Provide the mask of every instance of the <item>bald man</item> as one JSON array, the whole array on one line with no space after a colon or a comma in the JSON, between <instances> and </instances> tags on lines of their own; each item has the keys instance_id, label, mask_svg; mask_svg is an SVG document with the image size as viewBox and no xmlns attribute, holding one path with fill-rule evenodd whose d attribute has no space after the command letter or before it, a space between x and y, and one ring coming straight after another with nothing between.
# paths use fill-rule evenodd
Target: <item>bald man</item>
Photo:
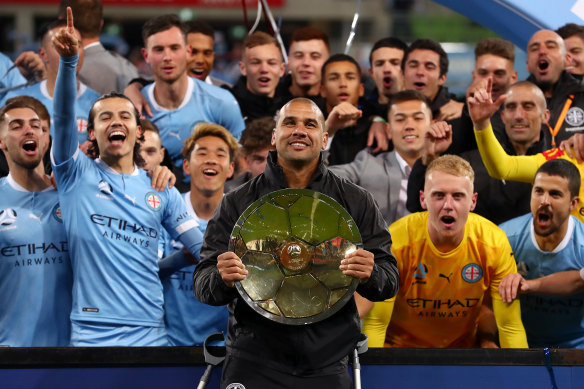
<instances>
[{"instance_id":1,"label":"bald man","mask_svg":"<svg viewBox=\"0 0 584 389\"><path fill-rule=\"evenodd\" d=\"M557 146L563 140L578 132L584 132L584 90L579 81L566 71L566 67L572 63L563 40L556 32L549 30L538 30L530 39L527 46L527 69L530 74L528 80L536 84L544 93L550 113L550 119L545 133L544 145L545 149Z\"/></svg>"}]
</instances>

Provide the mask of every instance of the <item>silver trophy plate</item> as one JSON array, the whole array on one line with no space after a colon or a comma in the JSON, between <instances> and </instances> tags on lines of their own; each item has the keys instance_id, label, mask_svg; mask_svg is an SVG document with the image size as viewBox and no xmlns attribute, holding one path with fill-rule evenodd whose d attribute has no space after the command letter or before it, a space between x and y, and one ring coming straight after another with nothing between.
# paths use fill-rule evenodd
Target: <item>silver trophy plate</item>
<instances>
[{"instance_id":1,"label":"silver trophy plate","mask_svg":"<svg viewBox=\"0 0 584 389\"><path fill-rule=\"evenodd\" d=\"M285 324L300 325L318 322L337 312L352 296L358 284L358 279L343 274L339 267L346 254L362 247L361 236L355 222L344 208L329 196L308 189L284 189L267 194L249 206L239 218L231 234L229 249L239 256L248 271L247 277L236 284L237 290L251 308L268 319Z\"/></svg>"}]
</instances>

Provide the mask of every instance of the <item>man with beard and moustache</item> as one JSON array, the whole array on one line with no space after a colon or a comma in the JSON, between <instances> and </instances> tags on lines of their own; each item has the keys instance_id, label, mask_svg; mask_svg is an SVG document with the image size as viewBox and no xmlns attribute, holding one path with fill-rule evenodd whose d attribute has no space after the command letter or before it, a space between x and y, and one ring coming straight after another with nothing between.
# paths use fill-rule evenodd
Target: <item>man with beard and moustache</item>
<instances>
[{"instance_id":1,"label":"man with beard and moustache","mask_svg":"<svg viewBox=\"0 0 584 389\"><path fill-rule=\"evenodd\" d=\"M44 170L43 157L49 145L49 129L44 128L36 111L26 100L17 97L0 110L0 149L5 153L10 172L7 177L0 179L0 195L3 201L0 210L0 300L0 345L14 347L64 347L69 345L71 328L70 320L73 278L66 236L57 194Z\"/></svg>"},{"instance_id":2,"label":"man with beard and moustache","mask_svg":"<svg viewBox=\"0 0 584 389\"><path fill-rule=\"evenodd\" d=\"M566 67L566 71L573 75L577 79L581 80L584 75L584 26L572 23L568 23L555 31L563 38L567 51L570 56L570 66Z\"/></svg>"},{"instance_id":3,"label":"man with beard and moustache","mask_svg":"<svg viewBox=\"0 0 584 389\"><path fill-rule=\"evenodd\" d=\"M545 139L545 149L556 147L564 140L574 134L584 131L584 88L578 80L565 70L571 63L563 38L555 32L550 30L538 30L530 39L527 46L527 69L530 74L527 80L536 84L544 93L550 113L550 119L547 127L549 131L544 131Z\"/></svg>"},{"instance_id":4,"label":"man with beard and moustache","mask_svg":"<svg viewBox=\"0 0 584 389\"><path fill-rule=\"evenodd\" d=\"M500 226L507 234L517 262L518 272L505 277L501 282L499 288L504 301L512 301L517 295L519 290L523 293L520 297L522 318L530 347L584 348L584 328L582 324L583 317L584 293L570 294L581 288L582 281L580 269L584 269L584 224L569 214L578 207L581 178L578 170L571 162L561 159L554 159L543 164L536 173L530 201L531 213L505 222ZM557 273L570 271L561 275L566 282L553 287L542 288L542 278ZM572 275L572 282L568 281Z\"/></svg>"}]
</instances>

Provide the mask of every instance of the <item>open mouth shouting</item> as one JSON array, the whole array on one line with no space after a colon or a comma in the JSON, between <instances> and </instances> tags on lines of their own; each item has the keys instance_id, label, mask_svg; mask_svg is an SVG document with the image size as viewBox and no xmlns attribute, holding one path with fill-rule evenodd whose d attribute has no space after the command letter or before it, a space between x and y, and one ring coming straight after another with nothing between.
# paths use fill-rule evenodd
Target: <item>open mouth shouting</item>
<instances>
[{"instance_id":1,"label":"open mouth shouting","mask_svg":"<svg viewBox=\"0 0 584 389\"><path fill-rule=\"evenodd\" d=\"M539 71L540 74L547 74L547 73L549 69L549 61L546 59L540 59L538 62L537 67Z\"/></svg>"},{"instance_id":2,"label":"open mouth shouting","mask_svg":"<svg viewBox=\"0 0 584 389\"><path fill-rule=\"evenodd\" d=\"M383 87L387 89L390 89L392 87L393 83L393 79L389 76L383 78Z\"/></svg>"},{"instance_id":3,"label":"open mouth shouting","mask_svg":"<svg viewBox=\"0 0 584 389\"><path fill-rule=\"evenodd\" d=\"M201 79L205 71L205 69L203 68L191 68L190 71L191 75L197 78Z\"/></svg>"},{"instance_id":4,"label":"open mouth shouting","mask_svg":"<svg viewBox=\"0 0 584 389\"><path fill-rule=\"evenodd\" d=\"M113 145L122 145L126 139L127 136L126 133L120 130L113 130L108 136L108 141Z\"/></svg>"},{"instance_id":5,"label":"open mouth shouting","mask_svg":"<svg viewBox=\"0 0 584 389\"><path fill-rule=\"evenodd\" d=\"M453 216L447 215L445 215L439 218L444 227L448 228L452 228L456 220Z\"/></svg>"},{"instance_id":6,"label":"open mouth shouting","mask_svg":"<svg viewBox=\"0 0 584 389\"><path fill-rule=\"evenodd\" d=\"M23 142L22 147L26 155L35 155L37 154L38 146L38 141L34 139L28 139Z\"/></svg>"},{"instance_id":7,"label":"open mouth shouting","mask_svg":"<svg viewBox=\"0 0 584 389\"><path fill-rule=\"evenodd\" d=\"M553 214L546 208L541 208L543 209L538 210L536 216L534 220L538 227L543 228L549 227L551 224Z\"/></svg>"},{"instance_id":8,"label":"open mouth shouting","mask_svg":"<svg viewBox=\"0 0 584 389\"><path fill-rule=\"evenodd\" d=\"M415 82L413 83L414 89L419 91L424 89L426 87L426 83L422 82Z\"/></svg>"}]
</instances>

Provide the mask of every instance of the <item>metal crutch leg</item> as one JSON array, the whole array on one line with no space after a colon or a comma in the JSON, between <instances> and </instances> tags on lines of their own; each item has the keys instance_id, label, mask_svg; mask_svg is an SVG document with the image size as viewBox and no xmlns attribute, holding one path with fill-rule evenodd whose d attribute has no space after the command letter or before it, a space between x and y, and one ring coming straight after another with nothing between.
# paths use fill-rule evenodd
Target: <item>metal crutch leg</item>
<instances>
[{"instance_id":1,"label":"metal crutch leg","mask_svg":"<svg viewBox=\"0 0 584 389\"><path fill-rule=\"evenodd\" d=\"M210 377L211 372L214 366L221 364L225 358L225 354L218 356L212 355L208 349L211 342L216 342L224 340L224 336L222 332L210 334L205 340L203 345L204 351L204 358L207 365L206 369L198 384L197 389L201 389L205 388Z\"/></svg>"},{"instance_id":2,"label":"metal crutch leg","mask_svg":"<svg viewBox=\"0 0 584 389\"><path fill-rule=\"evenodd\" d=\"M360 372L361 368L359 360L359 355L367 351L368 349L368 338L366 334L361 334L361 337L353 351L352 360L353 367L354 389L361 389L361 377Z\"/></svg>"}]
</instances>

